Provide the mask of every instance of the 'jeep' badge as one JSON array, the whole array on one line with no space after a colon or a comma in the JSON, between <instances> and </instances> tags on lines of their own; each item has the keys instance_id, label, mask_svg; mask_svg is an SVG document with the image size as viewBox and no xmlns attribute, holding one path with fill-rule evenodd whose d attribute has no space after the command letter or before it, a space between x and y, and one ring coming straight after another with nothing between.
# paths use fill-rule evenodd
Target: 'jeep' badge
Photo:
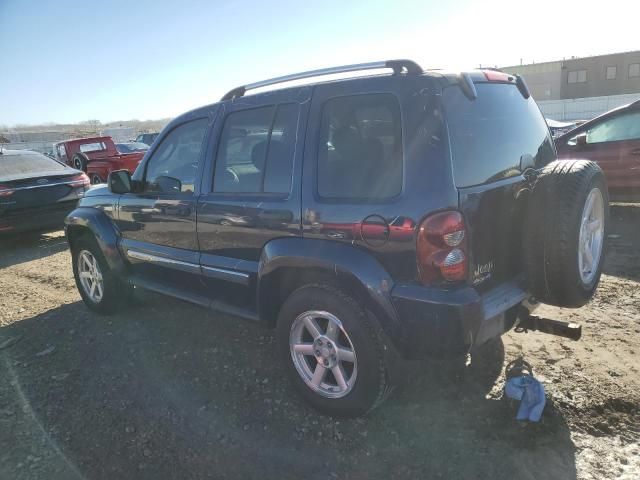
<instances>
[{"instance_id":1,"label":"'jeep' badge","mask_svg":"<svg viewBox=\"0 0 640 480\"><path fill-rule=\"evenodd\" d=\"M483 264L477 264L473 274L473 283L476 284L480 283L488 279L491 275L494 265L493 261Z\"/></svg>"}]
</instances>

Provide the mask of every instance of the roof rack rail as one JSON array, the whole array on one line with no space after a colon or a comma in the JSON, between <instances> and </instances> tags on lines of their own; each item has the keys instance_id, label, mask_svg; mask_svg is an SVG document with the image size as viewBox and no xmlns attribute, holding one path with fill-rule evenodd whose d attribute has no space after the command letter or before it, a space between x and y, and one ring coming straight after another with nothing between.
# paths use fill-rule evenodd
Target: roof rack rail
<instances>
[{"instance_id":1,"label":"roof rack rail","mask_svg":"<svg viewBox=\"0 0 640 480\"><path fill-rule=\"evenodd\" d=\"M302 79L326 75L359 71L388 68L393 70L394 74L406 73L409 74L419 74L424 71L415 61L404 59L399 59L340 66L308 71L269 79L237 87L230 91L222 97L221 101L229 100L234 98L241 97L249 90L276 84Z\"/></svg>"}]
</instances>

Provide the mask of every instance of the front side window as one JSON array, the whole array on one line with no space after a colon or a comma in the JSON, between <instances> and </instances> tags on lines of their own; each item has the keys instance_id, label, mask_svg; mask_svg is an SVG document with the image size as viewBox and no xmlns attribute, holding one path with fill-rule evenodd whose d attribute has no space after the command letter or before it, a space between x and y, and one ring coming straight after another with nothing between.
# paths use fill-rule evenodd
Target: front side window
<instances>
[{"instance_id":1,"label":"front side window","mask_svg":"<svg viewBox=\"0 0 640 480\"><path fill-rule=\"evenodd\" d=\"M216 161L214 181L214 191L225 193L289 193L291 186L292 170L295 147L299 108L297 104L283 104L276 106L270 106L234 112L227 116L220 139Z\"/></svg>"},{"instance_id":2,"label":"front side window","mask_svg":"<svg viewBox=\"0 0 640 480\"><path fill-rule=\"evenodd\" d=\"M207 126L207 119L199 119L181 125L172 130L161 142L147 163L144 188L145 192L168 193L193 193L194 187L202 150L203 141Z\"/></svg>"},{"instance_id":3,"label":"front side window","mask_svg":"<svg viewBox=\"0 0 640 480\"><path fill-rule=\"evenodd\" d=\"M617 141L640 139L640 112L632 112L606 120L592 127L586 131L587 137L587 143L591 144L598 143Z\"/></svg>"},{"instance_id":4,"label":"front side window","mask_svg":"<svg viewBox=\"0 0 640 480\"><path fill-rule=\"evenodd\" d=\"M392 198L401 192L402 184L402 166L403 162L401 116L397 98L390 94L367 94L332 98L325 103L322 114L317 170L317 189L320 197L330 199L340 199L379 200Z\"/></svg>"},{"instance_id":5,"label":"front side window","mask_svg":"<svg viewBox=\"0 0 640 480\"><path fill-rule=\"evenodd\" d=\"M80 147L80 151L83 153L88 153L90 152L106 150L106 146L105 146L104 142L94 142L92 143L81 144Z\"/></svg>"}]
</instances>

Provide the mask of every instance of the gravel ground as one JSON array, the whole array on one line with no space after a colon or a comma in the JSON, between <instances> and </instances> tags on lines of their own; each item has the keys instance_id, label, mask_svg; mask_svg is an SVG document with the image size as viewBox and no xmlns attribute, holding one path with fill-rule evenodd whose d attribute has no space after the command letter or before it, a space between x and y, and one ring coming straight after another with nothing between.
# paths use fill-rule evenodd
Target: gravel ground
<instances>
[{"instance_id":1,"label":"gravel ground","mask_svg":"<svg viewBox=\"0 0 640 480\"><path fill-rule=\"evenodd\" d=\"M579 343L538 333L509 333L476 355L466 370L429 362L407 365L411 381L397 389L382 407L363 419L337 420L314 413L294 395L275 360L273 332L232 317L217 314L147 293L144 305L111 317L96 316L83 307L73 281L69 255L62 232L31 235L0 241L0 478L14 479L133 478L314 478L579 479L640 478L640 375L637 363L640 344L640 207L614 207L609 252L603 280L594 301L579 311L544 307L547 316L581 322L585 331ZM548 401L540 424L520 424L514 420L517 405L503 398L504 363L521 356L533 365L535 374L545 383Z\"/></svg>"}]
</instances>

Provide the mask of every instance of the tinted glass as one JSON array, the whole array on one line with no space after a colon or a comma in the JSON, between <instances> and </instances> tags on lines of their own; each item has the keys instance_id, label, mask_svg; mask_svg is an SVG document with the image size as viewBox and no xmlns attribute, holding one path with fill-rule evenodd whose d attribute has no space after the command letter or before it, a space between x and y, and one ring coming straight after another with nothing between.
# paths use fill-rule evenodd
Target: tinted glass
<instances>
[{"instance_id":1,"label":"tinted glass","mask_svg":"<svg viewBox=\"0 0 640 480\"><path fill-rule=\"evenodd\" d=\"M207 119L200 119L178 126L167 135L155 151L147 164L145 190L150 192L169 193L190 193L194 192L194 186L202 149L203 141L207 125Z\"/></svg>"},{"instance_id":2,"label":"tinted glass","mask_svg":"<svg viewBox=\"0 0 640 480\"><path fill-rule=\"evenodd\" d=\"M58 162L44 155L37 153L25 153L15 154L6 154L0 155L0 180L6 177L25 174L28 175L40 173L61 171L66 170L64 166Z\"/></svg>"},{"instance_id":3,"label":"tinted glass","mask_svg":"<svg viewBox=\"0 0 640 480\"><path fill-rule=\"evenodd\" d=\"M333 98L326 102L323 109L318 157L317 187L320 196L326 198L363 199L384 199L394 197L400 193L402 186L402 135L400 110L398 101L392 94L375 94Z\"/></svg>"},{"instance_id":4,"label":"tinted glass","mask_svg":"<svg viewBox=\"0 0 640 480\"><path fill-rule=\"evenodd\" d=\"M457 186L471 186L498 180L520 174L521 160L526 165L532 163L528 156L533 157L534 166L541 166L555 159L555 153L546 123L532 97L525 99L514 85L481 83L476 85L478 98L470 101L456 85L445 89L443 94L446 117L449 131L454 177Z\"/></svg>"},{"instance_id":5,"label":"tinted glass","mask_svg":"<svg viewBox=\"0 0 640 480\"><path fill-rule=\"evenodd\" d=\"M294 103L285 105L265 107L231 113L227 116L221 136L216 162L214 182L214 191L219 192L267 193L288 193L290 189L292 167L295 145L298 115L298 106Z\"/></svg>"},{"instance_id":6,"label":"tinted glass","mask_svg":"<svg viewBox=\"0 0 640 480\"><path fill-rule=\"evenodd\" d=\"M587 130L587 143L597 143L627 140L640 139L640 112L632 112L612 118L596 125Z\"/></svg>"}]
</instances>

